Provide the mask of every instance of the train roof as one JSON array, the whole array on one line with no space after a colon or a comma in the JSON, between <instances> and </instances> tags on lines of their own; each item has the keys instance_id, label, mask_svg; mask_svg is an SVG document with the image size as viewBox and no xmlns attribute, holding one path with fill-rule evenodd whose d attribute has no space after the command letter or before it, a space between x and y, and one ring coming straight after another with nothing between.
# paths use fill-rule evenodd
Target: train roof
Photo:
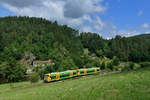
<instances>
[{"instance_id":1,"label":"train roof","mask_svg":"<svg viewBox=\"0 0 150 100\"><path fill-rule=\"evenodd\" d=\"M55 74L59 73L63 73L73 71L78 71L76 70L66 70L68 71L58 72L54 72L46 74L45 75ZM87 69L92 69L97 68L99 67L93 67L91 68L80 68L80 70Z\"/></svg>"}]
</instances>

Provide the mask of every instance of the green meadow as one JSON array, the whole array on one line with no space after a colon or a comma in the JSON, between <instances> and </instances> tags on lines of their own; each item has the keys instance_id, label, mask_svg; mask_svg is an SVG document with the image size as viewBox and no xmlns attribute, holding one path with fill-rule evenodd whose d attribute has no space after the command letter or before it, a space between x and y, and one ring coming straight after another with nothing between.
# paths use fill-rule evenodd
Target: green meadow
<instances>
[{"instance_id":1,"label":"green meadow","mask_svg":"<svg viewBox=\"0 0 150 100\"><path fill-rule=\"evenodd\" d=\"M29 82L24 82L9 84L4 84L0 85L0 100L150 100L150 68L142 68L144 69L140 69L132 71L126 72L122 72L104 75L102 74L94 75L66 80L57 82L49 83L42 83L42 80L38 83L32 84Z\"/></svg>"}]
</instances>

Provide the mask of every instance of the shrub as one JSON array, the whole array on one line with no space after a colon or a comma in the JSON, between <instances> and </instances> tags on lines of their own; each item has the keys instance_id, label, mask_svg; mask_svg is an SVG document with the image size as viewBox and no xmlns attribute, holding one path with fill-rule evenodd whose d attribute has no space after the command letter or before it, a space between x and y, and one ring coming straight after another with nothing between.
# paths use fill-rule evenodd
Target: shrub
<instances>
[{"instance_id":1,"label":"shrub","mask_svg":"<svg viewBox=\"0 0 150 100\"><path fill-rule=\"evenodd\" d=\"M34 73L30 76L30 81L31 83L35 83L39 81L39 73L36 72Z\"/></svg>"},{"instance_id":2,"label":"shrub","mask_svg":"<svg viewBox=\"0 0 150 100\"><path fill-rule=\"evenodd\" d=\"M134 70L140 67L140 65L132 62L127 62L123 68L122 71L127 71Z\"/></svg>"},{"instance_id":3,"label":"shrub","mask_svg":"<svg viewBox=\"0 0 150 100\"><path fill-rule=\"evenodd\" d=\"M107 68L106 68L102 71L104 72L108 72L113 71L111 69Z\"/></svg>"},{"instance_id":4,"label":"shrub","mask_svg":"<svg viewBox=\"0 0 150 100\"><path fill-rule=\"evenodd\" d=\"M117 64L118 66L120 62L119 58L115 57L113 60L113 65L117 66Z\"/></svg>"},{"instance_id":5,"label":"shrub","mask_svg":"<svg viewBox=\"0 0 150 100\"><path fill-rule=\"evenodd\" d=\"M17 82L22 81L26 78L24 77L26 72L26 67L22 64L13 59L12 59L8 62L6 62L0 63L0 83L13 82Z\"/></svg>"},{"instance_id":6,"label":"shrub","mask_svg":"<svg viewBox=\"0 0 150 100\"><path fill-rule=\"evenodd\" d=\"M123 67L121 70L122 71L129 71L130 69L129 63L127 62Z\"/></svg>"},{"instance_id":7,"label":"shrub","mask_svg":"<svg viewBox=\"0 0 150 100\"><path fill-rule=\"evenodd\" d=\"M150 66L150 62L141 62L140 64L141 68L148 67Z\"/></svg>"},{"instance_id":8,"label":"shrub","mask_svg":"<svg viewBox=\"0 0 150 100\"><path fill-rule=\"evenodd\" d=\"M109 69L113 70L114 66L113 68L113 62L112 61L107 64L107 68L109 68Z\"/></svg>"},{"instance_id":9,"label":"shrub","mask_svg":"<svg viewBox=\"0 0 150 100\"><path fill-rule=\"evenodd\" d=\"M93 61L93 65L96 67L100 67L101 66L100 63L99 58L95 58Z\"/></svg>"},{"instance_id":10,"label":"shrub","mask_svg":"<svg viewBox=\"0 0 150 100\"><path fill-rule=\"evenodd\" d=\"M140 64L135 63L134 68L135 69L137 69L141 67Z\"/></svg>"},{"instance_id":11,"label":"shrub","mask_svg":"<svg viewBox=\"0 0 150 100\"><path fill-rule=\"evenodd\" d=\"M129 62L129 67L132 71L134 68L135 64L133 62Z\"/></svg>"},{"instance_id":12,"label":"shrub","mask_svg":"<svg viewBox=\"0 0 150 100\"><path fill-rule=\"evenodd\" d=\"M103 61L101 65L101 70L104 70L106 66L105 62Z\"/></svg>"},{"instance_id":13,"label":"shrub","mask_svg":"<svg viewBox=\"0 0 150 100\"><path fill-rule=\"evenodd\" d=\"M114 70L116 71L120 71L121 70L120 66L114 66Z\"/></svg>"},{"instance_id":14,"label":"shrub","mask_svg":"<svg viewBox=\"0 0 150 100\"><path fill-rule=\"evenodd\" d=\"M117 66L117 70L120 71L121 71L123 67L121 66Z\"/></svg>"}]
</instances>

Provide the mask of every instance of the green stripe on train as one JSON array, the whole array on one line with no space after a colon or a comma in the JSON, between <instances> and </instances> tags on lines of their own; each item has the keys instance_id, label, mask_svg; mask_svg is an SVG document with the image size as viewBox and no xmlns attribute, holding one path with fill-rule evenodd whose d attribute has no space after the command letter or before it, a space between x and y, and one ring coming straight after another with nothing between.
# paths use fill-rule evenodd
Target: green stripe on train
<instances>
[{"instance_id":1,"label":"green stripe on train","mask_svg":"<svg viewBox=\"0 0 150 100\"><path fill-rule=\"evenodd\" d=\"M79 76L88 75L95 74L99 72L100 72L100 68L83 68L85 69L72 70L61 72L57 72L53 73L45 74L44 81L47 82L55 81L60 80L66 79Z\"/></svg>"}]
</instances>

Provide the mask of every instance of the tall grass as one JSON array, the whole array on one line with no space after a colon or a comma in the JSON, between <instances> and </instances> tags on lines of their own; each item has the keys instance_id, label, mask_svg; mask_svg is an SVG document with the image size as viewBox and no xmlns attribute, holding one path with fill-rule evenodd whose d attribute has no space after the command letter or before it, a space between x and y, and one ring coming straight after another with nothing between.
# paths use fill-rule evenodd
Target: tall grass
<instances>
[{"instance_id":1,"label":"tall grass","mask_svg":"<svg viewBox=\"0 0 150 100\"><path fill-rule=\"evenodd\" d=\"M112 74L106 75L95 75L84 77L78 78L57 82L45 84L38 86L17 89L13 89L7 92L0 93L0 100L150 100L150 68L146 68L142 69L126 72ZM7 87L6 84L0 86L0 89L4 87Z\"/></svg>"}]
</instances>

